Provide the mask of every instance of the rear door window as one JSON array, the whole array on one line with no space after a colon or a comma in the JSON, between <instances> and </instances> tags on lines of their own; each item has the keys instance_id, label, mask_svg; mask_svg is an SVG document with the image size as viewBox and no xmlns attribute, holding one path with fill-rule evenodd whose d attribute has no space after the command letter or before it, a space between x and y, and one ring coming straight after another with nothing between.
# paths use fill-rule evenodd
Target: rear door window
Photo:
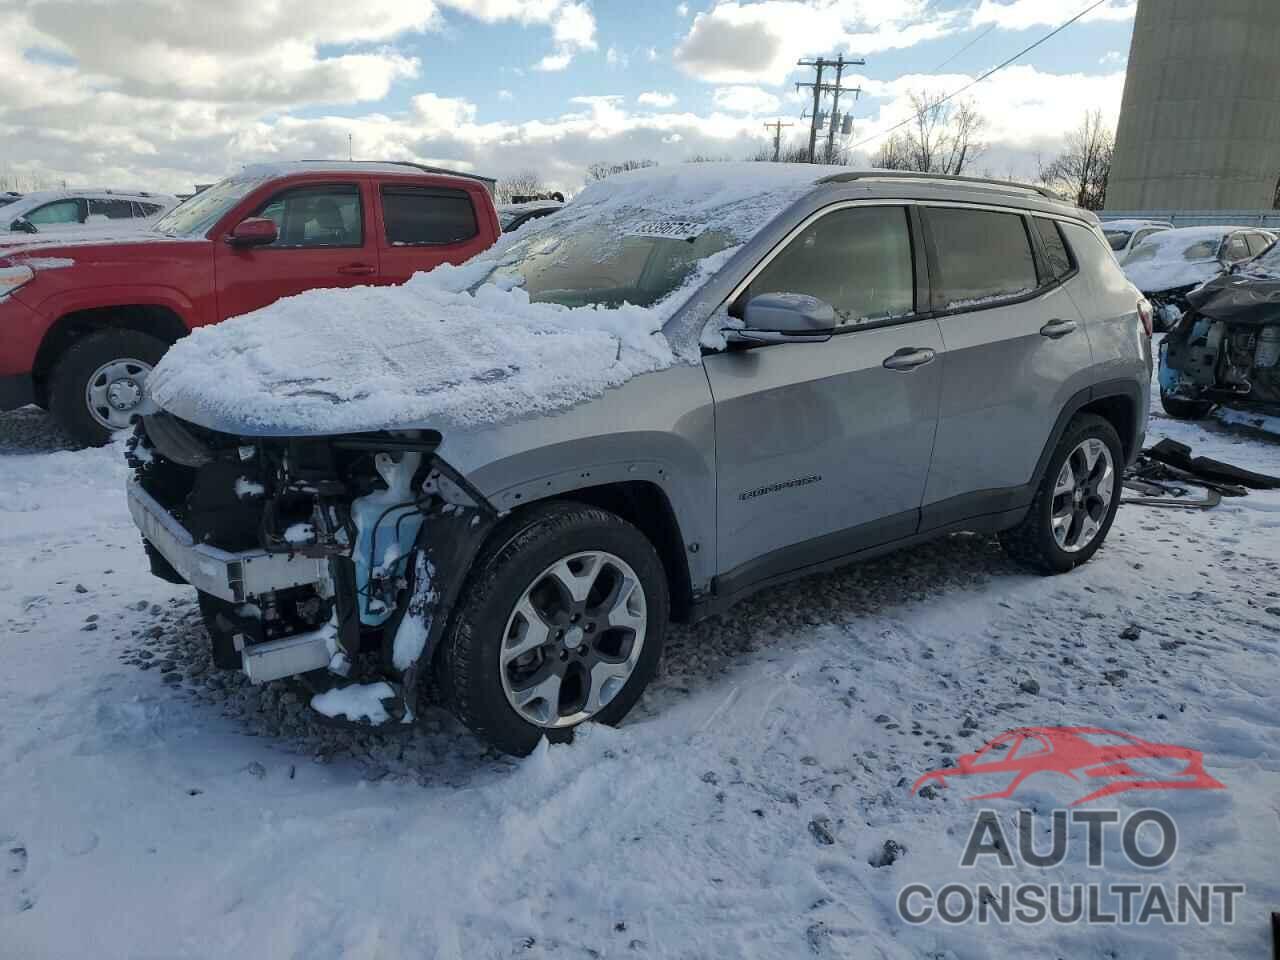
<instances>
[{"instance_id":1,"label":"rear door window","mask_svg":"<svg viewBox=\"0 0 1280 960\"><path fill-rule=\"evenodd\" d=\"M471 199L467 191L442 188L399 186L383 186L381 193L387 243L393 246L453 244L471 239L478 234L478 223Z\"/></svg>"},{"instance_id":2,"label":"rear door window","mask_svg":"<svg viewBox=\"0 0 1280 960\"><path fill-rule=\"evenodd\" d=\"M1265 251L1271 244L1271 238L1263 234L1255 233L1251 233L1247 235L1247 241L1251 254L1255 256Z\"/></svg>"},{"instance_id":3,"label":"rear door window","mask_svg":"<svg viewBox=\"0 0 1280 960\"><path fill-rule=\"evenodd\" d=\"M953 310L977 307L1034 293L1039 284L1034 256L1023 216L1016 214L974 209L931 207L926 209L926 222L936 256L936 275L932 277L934 305L937 310Z\"/></svg>"},{"instance_id":4,"label":"rear door window","mask_svg":"<svg viewBox=\"0 0 1280 960\"><path fill-rule=\"evenodd\" d=\"M122 199L104 199L90 198L88 202L88 215L92 217L97 216L112 219L134 219L134 206L131 201Z\"/></svg>"},{"instance_id":5,"label":"rear door window","mask_svg":"<svg viewBox=\"0 0 1280 960\"><path fill-rule=\"evenodd\" d=\"M906 208L898 206L845 208L828 213L809 225L782 250L751 283L741 303L761 293L804 293L829 303L836 312L839 326L851 326L910 316L915 312L915 288L911 239Z\"/></svg>"}]
</instances>

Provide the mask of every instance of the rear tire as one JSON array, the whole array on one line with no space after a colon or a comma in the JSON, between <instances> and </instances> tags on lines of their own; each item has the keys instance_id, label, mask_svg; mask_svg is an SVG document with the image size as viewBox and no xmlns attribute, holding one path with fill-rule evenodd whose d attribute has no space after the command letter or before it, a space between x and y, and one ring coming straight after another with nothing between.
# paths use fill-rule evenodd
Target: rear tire
<instances>
[{"instance_id":1,"label":"rear tire","mask_svg":"<svg viewBox=\"0 0 1280 960\"><path fill-rule=\"evenodd\" d=\"M615 725L631 710L655 673L664 642L669 610L668 586L664 568L654 546L638 529L610 512L583 504L560 502L532 508L495 535L476 561L439 649L435 672L442 700L468 728L503 752L521 756L531 752L543 736L559 743L571 739L574 727L586 720ZM546 687L548 697L537 696L536 689ZM569 589L579 590L581 597L574 600Z\"/></svg>"},{"instance_id":2,"label":"rear tire","mask_svg":"<svg viewBox=\"0 0 1280 960\"><path fill-rule=\"evenodd\" d=\"M1028 512L1018 526L997 535L1006 552L1020 563L1047 574L1065 573L1088 561L1101 546L1113 522L1121 497L1123 451L1117 432L1107 420L1092 414L1079 414L1070 421L1049 462ZM1109 476L1103 472L1109 466Z\"/></svg>"},{"instance_id":3,"label":"rear tire","mask_svg":"<svg viewBox=\"0 0 1280 960\"><path fill-rule=\"evenodd\" d=\"M1170 417L1180 420L1199 420L1207 416L1214 406L1211 401L1181 399L1169 396L1162 390L1160 396L1161 404L1164 410Z\"/></svg>"},{"instance_id":4,"label":"rear tire","mask_svg":"<svg viewBox=\"0 0 1280 960\"><path fill-rule=\"evenodd\" d=\"M77 341L62 354L53 370L49 386L49 409L72 438L87 445L100 445L108 441L115 430L127 428L131 412L139 403L147 375L168 349L168 344L159 338L133 330L112 328L93 333ZM97 396L97 403L90 403L91 389Z\"/></svg>"}]
</instances>

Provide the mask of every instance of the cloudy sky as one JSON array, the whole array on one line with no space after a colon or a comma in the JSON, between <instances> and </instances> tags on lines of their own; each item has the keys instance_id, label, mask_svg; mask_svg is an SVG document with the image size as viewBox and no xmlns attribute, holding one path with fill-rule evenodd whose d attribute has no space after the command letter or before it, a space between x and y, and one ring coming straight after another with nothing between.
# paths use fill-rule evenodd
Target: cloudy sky
<instances>
[{"instance_id":1,"label":"cloudy sky","mask_svg":"<svg viewBox=\"0 0 1280 960\"><path fill-rule=\"evenodd\" d=\"M577 188L587 163L637 157L672 163L698 153L744 158L765 141L764 121L778 117L798 123L803 103L793 83L812 77L794 66L799 57L842 52L868 60L847 78L860 87L853 143L903 118L908 90L952 91L1088 6L1085 0L375 0L0 0L0 174L183 191L261 159L346 158L349 136L357 159L419 159L501 176L531 168L560 188ZM1093 107L1116 115L1136 0L1109 0L1090 16L972 91L988 123L989 149L979 166L996 174L1034 174L1036 152L1052 153L1063 132Z\"/></svg>"}]
</instances>

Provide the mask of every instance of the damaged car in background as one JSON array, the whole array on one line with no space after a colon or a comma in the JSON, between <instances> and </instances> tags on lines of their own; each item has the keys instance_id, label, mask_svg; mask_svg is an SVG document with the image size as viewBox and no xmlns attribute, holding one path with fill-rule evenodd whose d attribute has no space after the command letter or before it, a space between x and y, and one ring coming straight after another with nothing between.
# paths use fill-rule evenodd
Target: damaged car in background
<instances>
[{"instance_id":1,"label":"damaged car in background","mask_svg":"<svg viewBox=\"0 0 1280 960\"><path fill-rule=\"evenodd\" d=\"M1227 226L1197 226L1158 231L1150 235L1133 249L1123 262L1125 274L1148 298L1155 308L1155 330L1169 330L1187 308L1186 295L1201 284L1236 265L1261 254L1275 242L1277 235L1264 229Z\"/></svg>"},{"instance_id":2,"label":"damaged car in background","mask_svg":"<svg viewBox=\"0 0 1280 960\"><path fill-rule=\"evenodd\" d=\"M196 587L217 663L261 682L296 676L312 688L311 707L330 720L396 729L413 720L419 691L430 688L471 729L501 750L520 755L588 720L616 723L634 706L657 667L668 623L713 616L753 591L963 529L997 535L1012 557L1044 574L1065 573L1092 558L1104 542L1120 501L1120 475L1143 447L1151 370L1150 306L1122 275L1094 217L1033 186L792 164L721 163L635 171L590 186L555 215L531 222L468 262L418 274L401 286L311 291L191 334L172 348L148 379L149 405L129 443L129 504L156 575Z\"/></svg>"},{"instance_id":3,"label":"damaged car in background","mask_svg":"<svg viewBox=\"0 0 1280 960\"><path fill-rule=\"evenodd\" d=\"M1159 377L1161 400L1165 411L1175 418L1198 419L1206 416L1217 403L1280 412L1280 245L1275 245L1268 252L1206 282L1186 294L1186 310L1160 346Z\"/></svg>"}]
</instances>

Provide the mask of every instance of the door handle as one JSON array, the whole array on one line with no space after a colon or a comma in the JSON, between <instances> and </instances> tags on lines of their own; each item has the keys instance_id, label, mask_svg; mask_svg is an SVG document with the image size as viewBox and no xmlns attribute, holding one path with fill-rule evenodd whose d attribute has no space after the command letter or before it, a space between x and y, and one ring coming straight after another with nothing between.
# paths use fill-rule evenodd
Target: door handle
<instances>
[{"instance_id":1,"label":"door handle","mask_svg":"<svg viewBox=\"0 0 1280 960\"><path fill-rule=\"evenodd\" d=\"M337 268L337 272L344 275L365 276L374 274L377 268L372 265L360 263L353 263Z\"/></svg>"},{"instance_id":2,"label":"door handle","mask_svg":"<svg viewBox=\"0 0 1280 960\"><path fill-rule=\"evenodd\" d=\"M932 361L936 355L934 349L905 347L900 349L883 361L883 367L890 370L899 371L909 371Z\"/></svg>"},{"instance_id":3,"label":"door handle","mask_svg":"<svg viewBox=\"0 0 1280 960\"><path fill-rule=\"evenodd\" d=\"M1045 324L1040 330L1040 334L1045 337L1052 339L1058 339L1071 333L1077 329L1077 322L1070 320L1054 319Z\"/></svg>"}]
</instances>

